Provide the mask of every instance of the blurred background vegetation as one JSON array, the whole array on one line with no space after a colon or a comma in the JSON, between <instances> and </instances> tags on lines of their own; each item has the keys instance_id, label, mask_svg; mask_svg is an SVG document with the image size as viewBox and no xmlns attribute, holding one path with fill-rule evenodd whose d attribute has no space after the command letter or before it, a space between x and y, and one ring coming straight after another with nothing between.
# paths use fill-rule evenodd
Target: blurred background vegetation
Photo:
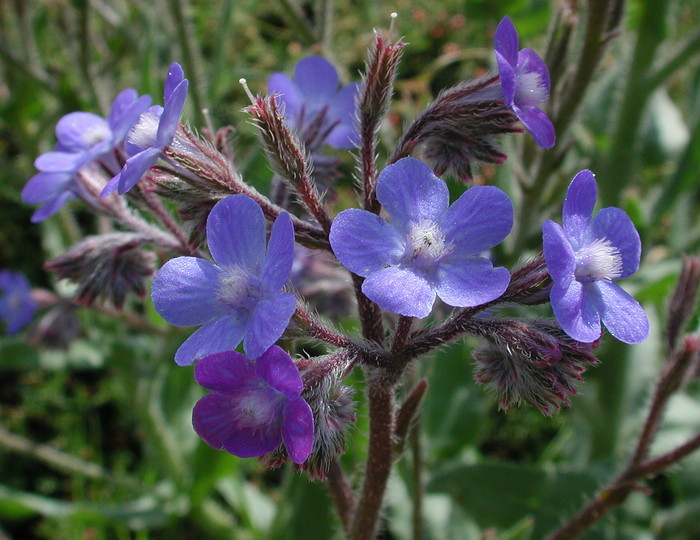
<instances>
[{"instance_id":1,"label":"blurred background vegetation","mask_svg":"<svg viewBox=\"0 0 700 540\"><path fill-rule=\"evenodd\" d=\"M576 119L560 142L569 150L554 171L553 194L531 219L535 231L543 217L559 217L562 192L575 172L587 167L596 172L605 200L624 208L633 217L645 243L642 269L627 287L647 308L654 329L648 342L632 348L610 341L599 350L603 365L590 371L572 407L549 419L527 406L505 412L471 380L471 340L444 349L415 368L414 379L427 377L430 385L419 433L413 440L425 457L423 488L416 488L411 456L402 457L391 481L383 539L411 538L411 494L424 488L424 538L539 539L579 508L618 469L640 427L650 387L659 368L665 304L678 272L681 253L697 253L700 242L700 33L700 1L629 0L620 35L613 35ZM129 85L160 100L164 75L170 62L181 61L192 86L185 117L197 129L206 126L201 110L207 108L214 128L233 124L235 156L247 182L263 186L272 176L242 109L248 101L237 79L245 77L254 92L263 92L270 72L291 71L296 61L311 53L323 53L337 65L345 82L357 79L375 28L388 26L392 10L398 12L397 30L409 44L400 67L392 113L381 134L386 153L405 125L442 89L493 69L492 34L499 20L509 14L520 32L521 44L542 52L553 11L576 15L583 9L576 0L415 0L377 1L225 0L3 0L0 13L0 267L24 271L35 286L50 287L51 277L42 268L44 261L63 252L80 234L98 231L104 224L75 203L39 226L28 222L33 210L20 202L20 189L34 173L32 160L55 145L54 126L61 116L76 109L105 114L115 93ZM18 338L0 338L0 538L152 539L223 538L248 539L327 539L339 529L321 483L212 450L197 439L190 426L191 406L200 394L189 368L176 368L171 360L185 333L168 327L145 301L135 306L154 328L148 335L127 320L81 311L81 336L66 350L38 350ZM700 536L700 459L697 455L649 483L650 494L637 493L585 538L690 540ZM654 451L668 450L700 430L700 384L695 380L673 399ZM497 170L484 166L478 181L497 182L507 190L531 148L525 136L502 141L512 159ZM366 416L360 402L358 424L343 462L351 473L360 469L364 456ZM504 256L513 261L541 247L537 231ZM351 202L352 182L341 184L340 205ZM342 155L344 171L352 172L352 156ZM70 288L59 283L57 291L69 296Z\"/></svg>"}]
</instances>

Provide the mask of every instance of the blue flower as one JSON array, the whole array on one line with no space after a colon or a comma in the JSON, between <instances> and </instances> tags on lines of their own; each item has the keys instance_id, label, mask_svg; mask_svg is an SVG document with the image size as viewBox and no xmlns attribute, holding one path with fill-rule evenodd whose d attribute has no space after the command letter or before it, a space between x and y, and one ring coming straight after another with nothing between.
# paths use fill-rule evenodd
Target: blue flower
<instances>
[{"instance_id":1,"label":"blue flower","mask_svg":"<svg viewBox=\"0 0 700 540\"><path fill-rule=\"evenodd\" d=\"M90 197L82 188L76 177L78 172L100 158L117 168L116 159L113 154L113 150L122 143L128 131L150 104L151 98L147 95L139 97L134 89L125 89L116 96L106 119L92 113L84 112L73 112L61 118L56 127L57 144L55 151L44 153L36 159L35 166L40 172L31 178L22 190L22 200L29 204L43 204L32 216L33 223L43 221L59 210L68 200L78 197Z\"/></svg>"},{"instance_id":2,"label":"blue flower","mask_svg":"<svg viewBox=\"0 0 700 540\"><path fill-rule=\"evenodd\" d=\"M549 72L545 63L533 50L527 48L518 50L519 40L517 32L510 18L505 16L496 29L494 40L495 52L505 104L513 110L520 120L531 133L536 143L543 148L552 148L555 143L555 130L549 118L537 105L546 102L549 96L550 84Z\"/></svg>"},{"instance_id":3,"label":"blue flower","mask_svg":"<svg viewBox=\"0 0 700 540\"><path fill-rule=\"evenodd\" d=\"M315 150L324 143L339 149L353 148L356 138L355 113L355 97L359 83L351 83L338 89L339 78L334 66L321 56L310 56L296 63L293 80L283 73L275 73L270 76L268 83L268 93L279 94L278 99L285 104L285 118L288 125L298 132L309 151Z\"/></svg>"},{"instance_id":4,"label":"blue flower","mask_svg":"<svg viewBox=\"0 0 700 540\"><path fill-rule=\"evenodd\" d=\"M199 361L195 369L195 377L198 383L213 392L200 399L193 409L193 426L198 435L209 445L242 458L260 456L272 452L283 442L290 458L297 464L305 462L313 447L314 437L314 419L308 403L300 396L303 389L302 379L290 356L277 346L272 346L253 362L243 355L232 351L210 355Z\"/></svg>"},{"instance_id":5,"label":"blue flower","mask_svg":"<svg viewBox=\"0 0 700 540\"><path fill-rule=\"evenodd\" d=\"M14 272L7 270L2 270L0 273L0 318L4 321L7 334L14 334L20 331L24 327L31 322L37 307L35 302L31 296L31 286L28 280L24 274L20 272Z\"/></svg>"},{"instance_id":6,"label":"blue flower","mask_svg":"<svg viewBox=\"0 0 700 540\"><path fill-rule=\"evenodd\" d=\"M178 127L188 89L188 80L184 78L183 70L179 64L173 63L170 67L166 78L164 90L164 107L156 106L151 107L141 115L136 123L128 134L125 146L127 152L130 157L126 162L121 172L109 181L103 190L101 197L105 197L115 190L121 195L130 190L141 178L145 173L163 154L165 148L171 145Z\"/></svg>"},{"instance_id":7,"label":"blue flower","mask_svg":"<svg viewBox=\"0 0 700 540\"><path fill-rule=\"evenodd\" d=\"M450 207L448 188L444 181L434 175L428 166L413 158L404 158L384 169L378 179L376 192L378 200L391 217L391 223L368 211L353 209L342 211L333 222L330 234L331 245L339 261L351 271L365 278L362 287L364 294L385 310L402 315L423 318L429 314L437 296L450 306L467 307L483 304L501 296L509 283L509 271L503 267L494 268L491 262L478 254L499 244L509 233L513 220L512 202L504 192L494 186L476 186L468 190Z\"/></svg>"},{"instance_id":8,"label":"blue flower","mask_svg":"<svg viewBox=\"0 0 700 540\"><path fill-rule=\"evenodd\" d=\"M641 241L632 221L620 208L610 207L602 209L593 217L592 213L596 202L597 188L593 172L583 169L573 179L568 189L562 212L563 227L548 219L543 225L543 248L548 270L554 282L550 297L555 316L564 331L577 341L588 343L597 340L601 334L601 320L611 334L619 340L629 344L639 343L648 337L649 321L640 304L613 281L632 275L639 267L641 252Z\"/></svg>"},{"instance_id":9,"label":"blue flower","mask_svg":"<svg viewBox=\"0 0 700 540\"><path fill-rule=\"evenodd\" d=\"M164 319L177 326L204 325L185 341L176 353L175 360L178 365L188 365L210 354L234 349L243 341L246 354L256 359L280 338L296 308L295 295L280 291L289 278L293 258L294 234L290 216L285 213L280 214L272 228L267 252L265 248L265 220L260 206L245 195L233 195L216 203L207 220L207 238L210 251L216 264L196 257L179 257L171 260L162 267L154 278L152 296L156 309Z\"/></svg>"}]
</instances>

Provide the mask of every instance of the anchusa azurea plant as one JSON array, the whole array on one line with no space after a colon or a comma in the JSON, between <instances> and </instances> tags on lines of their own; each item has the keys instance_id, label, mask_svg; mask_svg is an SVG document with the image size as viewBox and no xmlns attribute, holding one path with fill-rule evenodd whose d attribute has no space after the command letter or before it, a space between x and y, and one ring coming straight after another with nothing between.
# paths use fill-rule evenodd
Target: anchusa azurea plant
<instances>
[{"instance_id":1,"label":"anchusa azurea plant","mask_svg":"<svg viewBox=\"0 0 700 540\"><path fill-rule=\"evenodd\" d=\"M275 468L285 464L328 486L346 538L373 539L380 529L386 488L394 463L415 433L430 379L420 381L420 363L442 346L470 336L474 380L493 395L500 410L527 404L548 417L571 405L587 370L602 363L596 355L608 334L625 344L639 344L649 336L650 324L643 307L618 283L639 270L643 244L632 220L621 208L607 207L595 212L598 185L591 170L578 171L564 194L569 174L553 173L560 184L547 191L551 204L542 212L528 213L540 183L507 184L495 172L515 147L529 150L513 157L513 168L521 177L564 158L556 143L557 109L548 105L554 90L547 65L533 49L521 49L514 23L506 16L495 29L491 73L445 89L407 124L393 145L381 144L380 131L387 123L404 44L390 32L376 32L361 80L343 84L333 63L319 54L298 61L291 77L281 72L270 74L265 95L253 95L243 81L250 103L245 109L271 171L269 184L252 186L228 139L230 128L194 130L181 121L190 85L180 64L172 63L165 78L162 106L128 88L117 95L106 119L89 112L73 112L58 121L56 150L36 158L37 173L23 189L23 201L40 206L31 220L44 221L71 199L79 199L102 218L102 228L47 263L46 268L74 284L71 311L78 305L115 313L132 309L146 316L151 308L172 327L199 327L182 333L171 370L193 370L194 381L208 391L192 408L192 428L210 447ZM697 263L688 263L683 290L672 302L670 362L663 389L676 389L697 357L696 341L680 339L698 283ZM0 275L0 313L10 334L18 331L32 318L35 307L25 278L5 270ZM365 468L348 476L340 461L360 425L368 430ZM586 517L570 527L590 526L608 507L594 500ZM641 437L639 461L628 471L635 482L650 441ZM348 207L354 189L358 192L357 207ZM420 473L419 451L413 452L416 470ZM646 425L652 434L658 413Z\"/></svg>"}]
</instances>

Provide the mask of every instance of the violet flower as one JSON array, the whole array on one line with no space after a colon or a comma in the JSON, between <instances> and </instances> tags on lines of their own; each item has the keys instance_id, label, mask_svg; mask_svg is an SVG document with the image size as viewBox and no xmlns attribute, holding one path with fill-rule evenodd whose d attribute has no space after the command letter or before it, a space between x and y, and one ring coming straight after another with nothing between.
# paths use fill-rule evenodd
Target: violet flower
<instances>
[{"instance_id":1,"label":"violet flower","mask_svg":"<svg viewBox=\"0 0 700 540\"><path fill-rule=\"evenodd\" d=\"M2 270L0 273L0 317L4 322L7 334L16 334L31 321L37 308L36 303L31 296L31 286L28 280L24 274L20 272L14 272L7 270Z\"/></svg>"},{"instance_id":2,"label":"violet flower","mask_svg":"<svg viewBox=\"0 0 700 540\"><path fill-rule=\"evenodd\" d=\"M318 148L324 143L339 149L353 148L356 139L355 112L355 97L359 85L357 81L338 89L339 77L333 65L321 56L310 56L299 61L295 67L293 80L283 73L275 73L270 76L268 83L268 93L279 94L279 100L285 104L285 118L288 125L294 129L307 146L307 150L312 151Z\"/></svg>"},{"instance_id":3,"label":"violet flower","mask_svg":"<svg viewBox=\"0 0 700 540\"><path fill-rule=\"evenodd\" d=\"M567 191L562 213L563 227L547 219L543 225L543 248L548 270L554 282L550 297L556 319L567 334L579 342L593 342L601 336L601 321L613 336L627 344L636 344L646 339L649 331L649 323L646 315L639 303L613 281L632 275L639 267L641 252L640 238L629 216L617 207L602 208L593 218L592 214L597 196L597 188L593 172L583 169L573 179Z\"/></svg>"},{"instance_id":4,"label":"violet flower","mask_svg":"<svg viewBox=\"0 0 700 540\"><path fill-rule=\"evenodd\" d=\"M177 326L203 325L180 346L174 359L178 365L188 365L210 354L234 349L243 341L246 354L252 358L258 357L280 338L296 308L295 295L281 291L289 276L293 260L294 232L290 217L285 213L280 214L273 225L267 250L265 248L265 222L261 208L256 202L244 195L232 195L214 205L207 221L207 238L211 254L216 264L200 258L180 257L168 261L158 272L153 280L152 297L156 309L166 321Z\"/></svg>"},{"instance_id":5,"label":"violet flower","mask_svg":"<svg viewBox=\"0 0 700 540\"><path fill-rule=\"evenodd\" d=\"M546 64L534 51L528 48L518 50L519 40L517 32L510 18L505 16L497 27L494 39L495 52L505 104L513 110L520 120L531 133L535 141L542 148L553 148L555 141L555 133L553 125L548 116L536 106L547 101L550 88L550 78Z\"/></svg>"},{"instance_id":6,"label":"violet flower","mask_svg":"<svg viewBox=\"0 0 700 540\"><path fill-rule=\"evenodd\" d=\"M243 458L263 455L272 452L283 442L289 457L298 464L305 462L313 447L314 433L314 419L308 403L300 397L303 387L300 374L289 355L277 346L272 346L254 362L243 355L233 351L223 352L205 357L195 367L195 377L198 383L213 392L200 399L193 409L193 426L198 435L209 445Z\"/></svg>"},{"instance_id":7,"label":"violet flower","mask_svg":"<svg viewBox=\"0 0 700 540\"><path fill-rule=\"evenodd\" d=\"M101 158L117 170L118 166L113 150L122 143L128 131L150 104L151 98L147 95L139 96L135 90L128 88L117 94L106 119L90 112L73 112L61 118L56 127L57 144L55 151L44 153L35 160L35 167L41 171L29 180L22 191L22 201L29 204L44 204L32 215L32 222L39 222L45 220L59 210L67 201L77 197L89 197L82 188L76 177L78 171Z\"/></svg>"},{"instance_id":8,"label":"violet flower","mask_svg":"<svg viewBox=\"0 0 700 540\"><path fill-rule=\"evenodd\" d=\"M127 136L125 147L127 152L130 157L126 162L121 172L109 181L102 192L101 197L105 197L115 190L121 195L130 190L141 178L146 172L163 154L165 148L171 145L178 127L188 89L188 80L184 78L183 70L178 63L173 63L170 67L166 78L164 90L164 107L152 106L142 114Z\"/></svg>"},{"instance_id":9,"label":"violet flower","mask_svg":"<svg viewBox=\"0 0 700 540\"><path fill-rule=\"evenodd\" d=\"M365 278L362 287L364 294L385 310L402 315L423 318L429 314L437 296L450 306L467 307L479 305L500 297L509 283L509 271L503 267L494 268L491 262L478 254L499 244L509 233L513 220L512 202L504 192L494 186L476 186L469 189L450 207L448 188L444 181L434 175L428 166L413 158L404 158L382 170L376 188L377 199L391 216L391 223L365 210L351 209L341 212L333 222L330 234L331 245L339 261L351 271Z\"/></svg>"}]
</instances>

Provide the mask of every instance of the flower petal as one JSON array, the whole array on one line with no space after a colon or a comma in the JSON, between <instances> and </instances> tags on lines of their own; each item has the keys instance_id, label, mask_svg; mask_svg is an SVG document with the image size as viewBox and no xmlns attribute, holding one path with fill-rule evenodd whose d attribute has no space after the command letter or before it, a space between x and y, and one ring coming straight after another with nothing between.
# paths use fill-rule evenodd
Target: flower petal
<instances>
[{"instance_id":1,"label":"flower petal","mask_svg":"<svg viewBox=\"0 0 700 540\"><path fill-rule=\"evenodd\" d=\"M300 373L289 355L284 350L277 346L271 346L255 361L255 372L273 388L291 399L299 397L303 389L303 385Z\"/></svg>"},{"instance_id":2,"label":"flower petal","mask_svg":"<svg viewBox=\"0 0 700 540\"><path fill-rule=\"evenodd\" d=\"M301 60L296 64L294 74L294 79L306 101L312 104L316 101L327 103L333 98L337 90L339 80L337 72L333 65L324 58L320 56L310 56Z\"/></svg>"},{"instance_id":3,"label":"flower petal","mask_svg":"<svg viewBox=\"0 0 700 540\"><path fill-rule=\"evenodd\" d=\"M226 316L207 323L191 335L178 349L175 356L175 362L181 366L190 365L211 354L235 349L240 343L247 329L247 321L239 321L235 316Z\"/></svg>"},{"instance_id":4,"label":"flower petal","mask_svg":"<svg viewBox=\"0 0 700 540\"><path fill-rule=\"evenodd\" d=\"M313 448L314 438L314 421L312 412L307 402L301 398L296 398L288 401L284 409L284 418L282 426L282 438L286 449L289 456L294 463L300 464L306 461Z\"/></svg>"},{"instance_id":5,"label":"flower petal","mask_svg":"<svg viewBox=\"0 0 700 540\"><path fill-rule=\"evenodd\" d=\"M530 132L536 144L542 148L548 149L553 147L556 141L556 133L553 125L547 114L534 105L521 107L513 106L514 111L520 120Z\"/></svg>"},{"instance_id":6,"label":"flower petal","mask_svg":"<svg viewBox=\"0 0 700 540\"><path fill-rule=\"evenodd\" d=\"M148 95L143 95L131 102L120 114L113 117L110 112L110 124L112 127L112 137L115 144L123 140L130 129L138 120L141 114L145 112L149 107L151 103L151 97Z\"/></svg>"},{"instance_id":7,"label":"flower petal","mask_svg":"<svg viewBox=\"0 0 700 540\"><path fill-rule=\"evenodd\" d=\"M506 106L511 107L513 106L517 88L516 75L513 65L503 56L496 50L496 58L503 97Z\"/></svg>"},{"instance_id":8,"label":"flower petal","mask_svg":"<svg viewBox=\"0 0 700 540\"><path fill-rule=\"evenodd\" d=\"M163 112L160 118L156 138L156 142L159 147L163 148L170 145L177 130L187 94L189 82L185 79L177 85L168 98L164 105Z\"/></svg>"},{"instance_id":9,"label":"flower petal","mask_svg":"<svg viewBox=\"0 0 700 540\"><path fill-rule=\"evenodd\" d=\"M134 187L144 175L157 161L161 155L161 150L158 148L149 148L133 156L128 159L119 175L119 179L117 187L118 194L122 195ZM109 193L106 186L100 196L102 198Z\"/></svg>"},{"instance_id":10,"label":"flower petal","mask_svg":"<svg viewBox=\"0 0 700 540\"><path fill-rule=\"evenodd\" d=\"M38 223L46 219L60 210L66 202L76 197L71 191L66 191L56 196L55 198L45 202L45 204L35 211L31 218L31 223Z\"/></svg>"},{"instance_id":11,"label":"flower petal","mask_svg":"<svg viewBox=\"0 0 700 540\"><path fill-rule=\"evenodd\" d=\"M597 187L594 175L590 170L584 169L575 175L568 188L562 211L562 221L565 234L571 243L574 251L579 251L587 237L592 214L597 198Z\"/></svg>"},{"instance_id":12,"label":"flower petal","mask_svg":"<svg viewBox=\"0 0 700 540\"><path fill-rule=\"evenodd\" d=\"M575 255L569 242L561 226L550 220L546 220L543 224L543 253L547 266L548 271L553 281L563 287L568 285L574 276L576 262Z\"/></svg>"},{"instance_id":13,"label":"flower petal","mask_svg":"<svg viewBox=\"0 0 700 540\"><path fill-rule=\"evenodd\" d=\"M591 285L585 286L573 279L566 285L555 283L552 288L550 296L551 303L556 319L563 330L571 337L580 342L589 343L599 339L601 333L600 316L596 308L595 289L590 289Z\"/></svg>"},{"instance_id":14,"label":"flower petal","mask_svg":"<svg viewBox=\"0 0 700 540\"><path fill-rule=\"evenodd\" d=\"M64 152L69 152L73 153L85 151L94 144L105 139L111 138L111 131L105 119L95 114L87 112L73 112L62 117L57 124L56 129L56 134L60 148Z\"/></svg>"},{"instance_id":15,"label":"flower petal","mask_svg":"<svg viewBox=\"0 0 700 540\"><path fill-rule=\"evenodd\" d=\"M448 305L458 307L471 307L486 303L499 297L505 292L510 280L510 273L506 268L500 267L494 268L490 261L482 257L452 257L448 257L440 262L437 274L436 292L439 298Z\"/></svg>"},{"instance_id":16,"label":"flower petal","mask_svg":"<svg viewBox=\"0 0 700 540\"><path fill-rule=\"evenodd\" d=\"M645 340L649 333L649 321L641 305L628 293L615 283L602 280L594 283L600 295L599 300L599 309L603 323L612 336L623 342L629 344L636 344Z\"/></svg>"},{"instance_id":17,"label":"flower petal","mask_svg":"<svg viewBox=\"0 0 700 540\"><path fill-rule=\"evenodd\" d=\"M357 130L353 125L337 124L331 131L326 138L324 142L333 147L339 149L350 149L355 147L357 142Z\"/></svg>"},{"instance_id":18,"label":"flower petal","mask_svg":"<svg viewBox=\"0 0 700 540\"><path fill-rule=\"evenodd\" d=\"M152 288L152 298L156 311L166 320L170 323L177 326L193 326L203 324L227 312L218 300L217 293L222 272L219 267L203 259L192 257L177 257L167 262L155 275Z\"/></svg>"},{"instance_id":19,"label":"flower petal","mask_svg":"<svg viewBox=\"0 0 700 540\"><path fill-rule=\"evenodd\" d=\"M243 458L260 456L272 451L279 446L281 438L279 426L275 423L269 426L259 426L251 427L242 425L237 414L240 407L240 400L235 396L214 393L206 395L196 403L193 412L193 426L198 435L208 444L216 449L223 449L232 454Z\"/></svg>"},{"instance_id":20,"label":"flower petal","mask_svg":"<svg viewBox=\"0 0 700 540\"><path fill-rule=\"evenodd\" d=\"M291 317L296 309L296 297L288 292L282 292L258 302L251 317L244 341L244 348L248 356L253 359L258 358L280 338L288 326Z\"/></svg>"},{"instance_id":21,"label":"flower petal","mask_svg":"<svg viewBox=\"0 0 700 540\"><path fill-rule=\"evenodd\" d=\"M38 204L57 197L63 192L69 190L74 181L74 176L70 173L61 173L38 173L31 178L24 187L21 194L22 202L29 204Z\"/></svg>"},{"instance_id":22,"label":"flower petal","mask_svg":"<svg viewBox=\"0 0 700 540\"><path fill-rule=\"evenodd\" d=\"M297 116L303 104L303 98L299 88L285 73L273 73L269 78L267 87L269 95L278 94L277 103L284 103L284 112L285 118L290 126L295 127L298 120Z\"/></svg>"},{"instance_id":23,"label":"flower petal","mask_svg":"<svg viewBox=\"0 0 700 540\"><path fill-rule=\"evenodd\" d=\"M496 29L494 37L494 48L499 53L513 66L517 65L519 41L518 34L510 18L506 15L499 23Z\"/></svg>"},{"instance_id":24,"label":"flower petal","mask_svg":"<svg viewBox=\"0 0 700 540\"><path fill-rule=\"evenodd\" d=\"M265 255L265 225L264 218L261 208L255 201L244 195L232 195L220 201L214 206L207 220L207 239L210 251L215 261L222 267L240 265L250 270L256 275L259 271Z\"/></svg>"},{"instance_id":25,"label":"flower petal","mask_svg":"<svg viewBox=\"0 0 700 540\"><path fill-rule=\"evenodd\" d=\"M35 161L34 165L40 172L75 172L79 167L83 159L84 152L48 152L40 155Z\"/></svg>"},{"instance_id":26,"label":"flower petal","mask_svg":"<svg viewBox=\"0 0 700 540\"><path fill-rule=\"evenodd\" d=\"M516 71L519 75L531 73L536 73L544 91L544 99L538 103L543 103L548 97L551 85L549 72L546 64L542 58L534 51L528 48L524 48L518 52L517 68Z\"/></svg>"},{"instance_id":27,"label":"flower petal","mask_svg":"<svg viewBox=\"0 0 700 540\"><path fill-rule=\"evenodd\" d=\"M243 387L254 388L262 383L261 379L250 366L247 357L235 351L225 351L204 357L195 366L194 376L198 384L211 391L227 394L236 394Z\"/></svg>"},{"instance_id":28,"label":"flower petal","mask_svg":"<svg viewBox=\"0 0 700 540\"><path fill-rule=\"evenodd\" d=\"M379 176L376 189L377 199L391 216L392 224L402 232L408 233L410 223L417 223L424 220L432 221L436 223L440 222L449 205L449 193L446 183L441 179L435 176L432 171L427 165L416 159L408 157L400 160L384 169Z\"/></svg>"},{"instance_id":29,"label":"flower petal","mask_svg":"<svg viewBox=\"0 0 700 540\"><path fill-rule=\"evenodd\" d=\"M513 205L507 194L495 186L476 186L469 189L463 194L449 208L441 221L441 228L447 242L453 245L454 252L461 256L475 255L493 247L503 241L510 231L513 224Z\"/></svg>"},{"instance_id":30,"label":"flower petal","mask_svg":"<svg viewBox=\"0 0 700 540\"><path fill-rule=\"evenodd\" d=\"M591 227L593 237L608 240L618 249L622 259L622 273L618 278L625 278L636 272L639 268L641 253L641 241L638 233L630 217L621 209L614 207L608 207L600 210L594 218Z\"/></svg>"},{"instance_id":31,"label":"flower petal","mask_svg":"<svg viewBox=\"0 0 700 540\"><path fill-rule=\"evenodd\" d=\"M382 308L390 312L412 317L423 318L427 317L430 313L436 297L436 293L428 282L422 277L408 269L393 266L371 273L363 283L362 288L363 293Z\"/></svg>"},{"instance_id":32,"label":"flower petal","mask_svg":"<svg viewBox=\"0 0 700 540\"><path fill-rule=\"evenodd\" d=\"M405 241L401 240L395 227L389 224L385 220L370 212L358 209L348 209L340 213L334 220L331 227L330 236L331 247L339 261L352 272L364 277L389 265L398 262L404 250Z\"/></svg>"},{"instance_id":33,"label":"flower petal","mask_svg":"<svg viewBox=\"0 0 700 540\"><path fill-rule=\"evenodd\" d=\"M184 71L179 63L172 63L169 67L168 73L167 73L164 86L164 102L167 102L180 84L184 79Z\"/></svg>"},{"instance_id":34,"label":"flower petal","mask_svg":"<svg viewBox=\"0 0 700 540\"><path fill-rule=\"evenodd\" d=\"M263 287L271 293L276 293L282 288L287 281L292 268L294 251L294 231L290 216L286 212L280 214L275 221L272 227L264 263L261 282Z\"/></svg>"}]
</instances>

